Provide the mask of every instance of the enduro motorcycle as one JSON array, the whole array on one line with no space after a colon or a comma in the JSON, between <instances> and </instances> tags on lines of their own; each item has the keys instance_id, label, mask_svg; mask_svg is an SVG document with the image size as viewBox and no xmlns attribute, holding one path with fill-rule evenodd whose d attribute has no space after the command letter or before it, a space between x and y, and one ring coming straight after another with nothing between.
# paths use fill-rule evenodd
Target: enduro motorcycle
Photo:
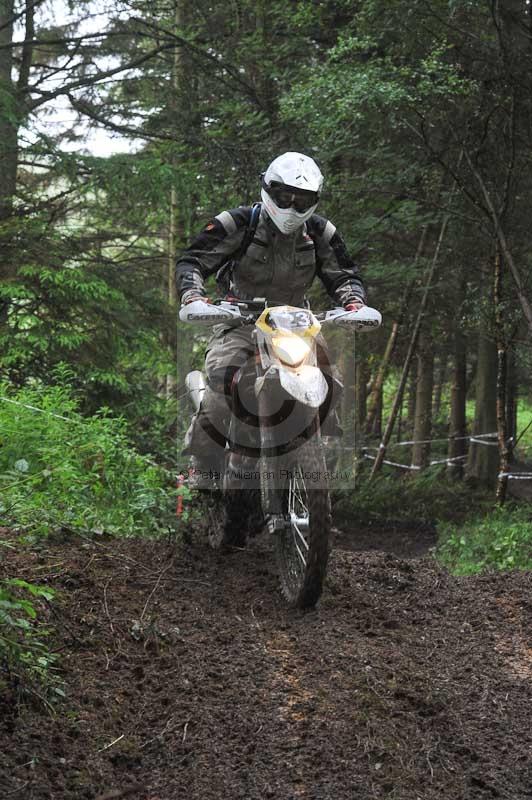
<instances>
[{"instance_id":1,"label":"enduro motorcycle","mask_svg":"<svg viewBox=\"0 0 532 800\"><path fill-rule=\"evenodd\" d=\"M218 475L218 486L224 511L222 524L213 527L209 535L211 546L244 545L247 537L258 533L265 525L272 536L281 588L288 602L299 608L313 607L320 597L327 566L331 525L331 508L321 426L332 411L335 395L335 379L320 360L320 331L322 326L337 325L354 332L373 330L381 324L381 314L368 306L350 313L339 307L317 316L310 309L287 306L269 306L262 298L255 298L252 304L223 301L216 306L196 301L181 308L180 321L210 326L222 323L233 326L253 325L254 357L234 373L228 391L232 413L223 464ZM195 410L199 410L205 386L204 374L196 370L187 376L186 382Z\"/></svg>"}]
</instances>

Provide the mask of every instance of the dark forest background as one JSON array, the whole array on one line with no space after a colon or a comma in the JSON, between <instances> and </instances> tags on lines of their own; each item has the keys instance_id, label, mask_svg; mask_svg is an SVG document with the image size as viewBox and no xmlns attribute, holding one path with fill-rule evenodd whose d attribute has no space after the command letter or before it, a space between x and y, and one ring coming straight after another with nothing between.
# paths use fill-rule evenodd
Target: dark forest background
<instances>
[{"instance_id":1,"label":"dark forest background","mask_svg":"<svg viewBox=\"0 0 532 800\"><path fill-rule=\"evenodd\" d=\"M173 265L178 252L213 213L258 199L260 174L274 156L298 149L316 158L327 180L320 212L334 221L363 270L371 304L383 311L384 325L377 334L334 343L346 386L341 411L347 449L339 459L356 459L359 484L342 488L340 502L363 516L442 518L450 560L464 558L465 570L487 563L529 565L531 533L526 474L530 448L532 293L530 198L532 183L532 10L526 0L389 0L172 2L53 2L0 0L0 462L4 524L40 535L61 528L131 533L165 527L171 514L173 476L186 465L179 446L190 415L182 384L187 370L201 366L205 339L177 323ZM132 142L129 151L103 157L90 154L85 140L95 128ZM316 285L313 307L323 309L329 303ZM405 466L380 465L380 456Z\"/></svg>"}]
</instances>

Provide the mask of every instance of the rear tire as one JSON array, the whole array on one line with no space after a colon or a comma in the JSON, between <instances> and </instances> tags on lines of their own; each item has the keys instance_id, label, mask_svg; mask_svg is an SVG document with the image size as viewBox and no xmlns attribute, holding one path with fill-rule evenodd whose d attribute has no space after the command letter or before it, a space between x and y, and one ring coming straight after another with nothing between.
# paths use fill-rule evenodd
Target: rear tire
<instances>
[{"instance_id":1,"label":"rear tire","mask_svg":"<svg viewBox=\"0 0 532 800\"><path fill-rule=\"evenodd\" d=\"M320 441L303 443L288 456L283 468L288 476L281 490L283 513L291 519L289 527L275 533L275 553L282 592L290 605L303 609L314 607L321 594L327 566L331 525L331 510L324 455Z\"/></svg>"}]
</instances>

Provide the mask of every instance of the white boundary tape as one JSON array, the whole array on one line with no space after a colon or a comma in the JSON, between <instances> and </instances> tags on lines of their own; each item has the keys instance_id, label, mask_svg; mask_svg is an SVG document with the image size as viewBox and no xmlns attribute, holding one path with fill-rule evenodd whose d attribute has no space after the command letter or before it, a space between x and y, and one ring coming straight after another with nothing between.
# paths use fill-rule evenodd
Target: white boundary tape
<instances>
[{"instance_id":1,"label":"white boundary tape","mask_svg":"<svg viewBox=\"0 0 532 800\"><path fill-rule=\"evenodd\" d=\"M495 432L491 433L479 434L473 436L453 437L432 439L428 440L410 440L399 442L391 442L387 446L381 442L378 447L368 447L363 449L370 450L386 450L400 446L408 446L433 443L466 440L468 440L476 444L479 444L491 446L498 446L498 441L484 441L484 439L492 438L493 439L499 435ZM511 442L512 438L507 441Z\"/></svg>"},{"instance_id":2,"label":"white boundary tape","mask_svg":"<svg viewBox=\"0 0 532 800\"><path fill-rule=\"evenodd\" d=\"M405 446L409 446L421 444L426 444L442 442L469 440L474 441L477 443L484 443L486 442L478 441L486 438L494 438L498 436L497 432L490 433L478 434L471 436L472 435L460 436L454 436L425 440L409 440L391 443L387 447ZM378 449L385 449L385 445L381 442ZM496 442L490 444L497 444Z\"/></svg>"},{"instance_id":3,"label":"white boundary tape","mask_svg":"<svg viewBox=\"0 0 532 800\"><path fill-rule=\"evenodd\" d=\"M451 458L451 459L446 458L441 460L434 460L430 462L430 466L442 464L446 464L450 466L459 466L453 462L467 458L465 455ZM409 470L416 471L421 469L421 467L416 465L408 465L390 461L388 460L383 460L382 463L387 465ZM364 452L364 458L375 460L377 457Z\"/></svg>"},{"instance_id":4,"label":"white boundary tape","mask_svg":"<svg viewBox=\"0 0 532 800\"><path fill-rule=\"evenodd\" d=\"M458 464L452 463L459 461L464 460L468 457L466 455L456 456L457 457L446 458L439 460L434 460L430 462L430 465L446 464L449 466L459 466Z\"/></svg>"},{"instance_id":5,"label":"white boundary tape","mask_svg":"<svg viewBox=\"0 0 532 800\"><path fill-rule=\"evenodd\" d=\"M36 412L44 414L65 421L76 424L83 424L80 420L75 419L56 414L56 413L27 404L24 404L14 400L0 396L0 401L4 402L23 408Z\"/></svg>"},{"instance_id":6,"label":"white boundary tape","mask_svg":"<svg viewBox=\"0 0 532 800\"><path fill-rule=\"evenodd\" d=\"M404 469L411 470L418 470L421 468L418 466L414 466L406 465L386 460L383 460L382 463L388 465L393 466ZM376 456L371 455L367 453L364 453L364 458L372 460L376 460Z\"/></svg>"},{"instance_id":7,"label":"white boundary tape","mask_svg":"<svg viewBox=\"0 0 532 800\"><path fill-rule=\"evenodd\" d=\"M532 473L508 473L502 472L504 473L499 473L498 477L499 479L505 477L510 480L532 480Z\"/></svg>"}]
</instances>

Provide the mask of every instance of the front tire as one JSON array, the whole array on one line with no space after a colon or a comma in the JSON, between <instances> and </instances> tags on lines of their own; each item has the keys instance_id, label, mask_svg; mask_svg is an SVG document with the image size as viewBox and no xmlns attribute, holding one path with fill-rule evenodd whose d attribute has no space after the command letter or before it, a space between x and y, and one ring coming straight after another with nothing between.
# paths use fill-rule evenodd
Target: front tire
<instances>
[{"instance_id":1,"label":"front tire","mask_svg":"<svg viewBox=\"0 0 532 800\"><path fill-rule=\"evenodd\" d=\"M303 442L287 458L284 484L281 488L283 513L288 521L285 529L275 532L275 553L282 591L289 604L302 609L314 607L321 595L328 561L331 524L331 510L324 455L319 441Z\"/></svg>"}]
</instances>

